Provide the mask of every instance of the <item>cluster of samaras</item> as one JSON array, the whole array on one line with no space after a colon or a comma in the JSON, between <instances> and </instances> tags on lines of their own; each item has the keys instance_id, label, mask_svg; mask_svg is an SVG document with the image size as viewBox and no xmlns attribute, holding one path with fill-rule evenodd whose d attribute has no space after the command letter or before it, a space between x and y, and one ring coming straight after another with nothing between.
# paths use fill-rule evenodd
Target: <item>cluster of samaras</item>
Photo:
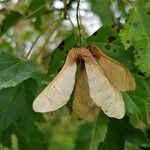
<instances>
[{"instance_id":1,"label":"cluster of samaras","mask_svg":"<svg viewBox=\"0 0 150 150\"><path fill-rule=\"evenodd\" d=\"M123 117L125 113L125 106L121 91L123 92L135 89L135 81L132 75L123 65L116 61L106 55L96 47L93 45L86 48L75 48L71 49L68 55L65 63L62 69L59 73L54 79L40 94L33 103L33 109L37 112L45 112L54 111L63 106L68 102L74 89L73 100L73 110L77 117L82 119L87 118L94 113L98 112L101 109L104 113L110 117L118 118L119 119ZM77 80L75 79L76 75L77 65L79 62L81 65L80 72L77 78Z\"/></svg>"}]
</instances>

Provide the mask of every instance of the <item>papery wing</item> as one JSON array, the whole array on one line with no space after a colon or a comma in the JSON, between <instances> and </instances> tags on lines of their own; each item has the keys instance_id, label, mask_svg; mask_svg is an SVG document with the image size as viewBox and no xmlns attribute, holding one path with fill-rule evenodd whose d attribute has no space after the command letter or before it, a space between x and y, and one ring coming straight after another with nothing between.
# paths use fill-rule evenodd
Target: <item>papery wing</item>
<instances>
[{"instance_id":1,"label":"papery wing","mask_svg":"<svg viewBox=\"0 0 150 150\"><path fill-rule=\"evenodd\" d=\"M125 113L125 108L123 99L121 94L118 90L114 88L106 77L103 71L100 67L96 62L97 61L93 60L90 62L85 62L86 69L88 81L90 94L91 97L98 107L99 106L104 112L104 113L110 117L118 118L119 119L123 117Z\"/></svg>"},{"instance_id":2,"label":"papery wing","mask_svg":"<svg viewBox=\"0 0 150 150\"><path fill-rule=\"evenodd\" d=\"M81 119L94 120L96 117L100 109L98 108L90 96L89 92L89 88L87 78L85 67L84 65L83 65L80 72L79 76L77 78L75 87L74 91L73 102L73 111L78 118Z\"/></svg>"},{"instance_id":3,"label":"papery wing","mask_svg":"<svg viewBox=\"0 0 150 150\"><path fill-rule=\"evenodd\" d=\"M67 60L64 66L57 76L54 79L40 94L34 101L33 103L33 107L34 111L39 112L46 112L53 111L65 105L68 101L71 95L74 88L75 81L76 67L76 62L71 60L70 56L68 56Z\"/></svg>"}]
</instances>

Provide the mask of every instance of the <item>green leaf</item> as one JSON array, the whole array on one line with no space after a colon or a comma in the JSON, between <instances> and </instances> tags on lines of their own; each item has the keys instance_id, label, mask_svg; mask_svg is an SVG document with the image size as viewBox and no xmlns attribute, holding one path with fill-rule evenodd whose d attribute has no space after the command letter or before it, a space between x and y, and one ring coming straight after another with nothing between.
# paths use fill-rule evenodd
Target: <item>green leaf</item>
<instances>
[{"instance_id":1,"label":"green leaf","mask_svg":"<svg viewBox=\"0 0 150 150\"><path fill-rule=\"evenodd\" d=\"M4 33L8 31L8 29L14 25L23 17L22 14L16 11L11 11L4 19L2 23L0 32L0 36L4 34Z\"/></svg>"},{"instance_id":2,"label":"green leaf","mask_svg":"<svg viewBox=\"0 0 150 150\"><path fill-rule=\"evenodd\" d=\"M136 123L141 121L146 124L147 122L147 116L148 100L148 94L147 87L143 78L139 76L136 76L136 90L132 92L128 92L124 93L124 98L126 107L126 111L127 115L131 117L131 120L136 120Z\"/></svg>"},{"instance_id":3,"label":"green leaf","mask_svg":"<svg viewBox=\"0 0 150 150\"><path fill-rule=\"evenodd\" d=\"M102 116L102 117L99 121L101 120L100 124L103 124L102 126L97 126L99 129L99 131L95 132L97 138L93 141L93 146L95 147L90 147L89 143L92 127L93 127L92 124L90 124L82 125L78 133L77 139L76 142L76 149L83 150L89 150L87 149L96 150L119 150L124 150L124 147L125 141L128 141L133 144L138 146L138 147L142 146L145 147L149 147L150 145L148 144L150 144L148 139L142 130L134 128L130 123L129 125L129 120L130 119L126 118L119 120L112 118L111 117L108 123L108 118L105 117L105 120L103 117L105 116ZM106 123L104 128L104 125L102 122L104 121ZM106 135L106 130L108 124L108 128L107 133ZM103 134L96 133L100 131ZM98 140L101 140L100 144L98 141ZM99 136L99 135L103 135L104 136ZM89 127L88 129L86 128ZM99 146L97 145L99 144ZM90 132L87 132L88 131Z\"/></svg>"},{"instance_id":4,"label":"green leaf","mask_svg":"<svg viewBox=\"0 0 150 150\"><path fill-rule=\"evenodd\" d=\"M141 150L141 148L127 141L125 143L125 148L123 149L128 150Z\"/></svg>"},{"instance_id":5,"label":"green leaf","mask_svg":"<svg viewBox=\"0 0 150 150\"><path fill-rule=\"evenodd\" d=\"M103 26L110 25L112 24L113 20L113 14L110 8L110 1L108 0L102 1L104 0L93 0L95 1L91 1L91 3L92 11L96 13L100 18L103 24Z\"/></svg>"},{"instance_id":6,"label":"green leaf","mask_svg":"<svg viewBox=\"0 0 150 150\"><path fill-rule=\"evenodd\" d=\"M29 10L32 12L34 12L40 8L42 7L42 9L44 5L45 7L45 4L46 0L41 0L43 1L39 0L32 0L30 6L29 5Z\"/></svg>"},{"instance_id":7,"label":"green leaf","mask_svg":"<svg viewBox=\"0 0 150 150\"><path fill-rule=\"evenodd\" d=\"M81 125L80 124L77 135L75 142L76 145L74 150L89 150L90 146L91 137L93 128L93 124L91 123L85 123Z\"/></svg>"},{"instance_id":8,"label":"green leaf","mask_svg":"<svg viewBox=\"0 0 150 150\"><path fill-rule=\"evenodd\" d=\"M37 78L37 80L30 78L28 80L24 81L24 87L26 100L26 104L24 107L24 112L18 120L16 120L15 127L17 131L16 133L19 138L19 148L22 150L39 150L44 149L48 142L45 138L42 131L39 128L39 126L37 126L37 123L40 123L40 127L43 126L45 124L45 120L41 114L33 112L32 105L33 101L38 94L40 93L43 88L42 83L39 82Z\"/></svg>"},{"instance_id":9,"label":"green leaf","mask_svg":"<svg viewBox=\"0 0 150 150\"><path fill-rule=\"evenodd\" d=\"M51 59L49 65L48 74L54 74L58 73L61 69L64 63L66 57L70 49L76 45L78 41L78 37L74 36L72 33L71 35L66 38L66 39L62 41L60 45L56 48L51 57Z\"/></svg>"},{"instance_id":10,"label":"green leaf","mask_svg":"<svg viewBox=\"0 0 150 150\"><path fill-rule=\"evenodd\" d=\"M134 128L132 125L126 123L126 129L127 127L126 132L126 140L127 140L131 143L138 146L149 147L150 147L150 142L148 138L147 136L146 138L146 136L142 130Z\"/></svg>"},{"instance_id":11,"label":"green leaf","mask_svg":"<svg viewBox=\"0 0 150 150\"><path fill-rule=\"evenodd\" d=\"M125 9L126 7L126 2L121 0L122 1L118 0L117 0L118 6L119 11L120 11L122 16L125 17L127 17L127 13Z\"/></svg>"},{"instance_id":12,"label":"green leaf","mask_svg":"<svg viewBox=\"0 0 150 150\"><path fill-rule=\"evenodd\" d=\"M90 150L97 150L100 142L104 142L104 138L105 139L108 127L107 125L108 121L108 119L104 114L103 112L100 112L95 123L94 130L93 128L93 132L90 148Z\"/></svg>"},{"instance_id":13,"label":"green leaf","mask_svg":"<svg viewBox=\"0 0 150 150\"><path fill-rule=\"evenodd\" d=\"M114 28L107 26L106 27L102 27L86 40L88 44L94 44L98 47L105 53L109 56L124 64L126 66L131 70L133 70L135 69L133 59L133 54L131 50L130 49L126 51L125 50L123 44L122 44L119 36L117 32Z\"/></svg>"},{"instance_id":14,"label":"green leaf","mask_svg":"<svg viewBox=\"0 0 150 150\"><path fill-rule=\"evenodd\" d=\"M10 43L6 41L0 41L0 53L3 52L10 54L12 54L13 48L12 48Z\"/></svg>"},{"instance_id":15,"label":"green leaf","mask_svg":"<svg viewBox=\"0 0 150 150\"><path fill-rule=\"evenodd\" d=\"M49 82L51 78L50 77L50 76L44 73L38 72L39 71L35 72L31 75L31 78L37 81L39 81L43 83L48 82Z\"/></svg>"},{"instance_id":16,"label":"green leaf","mask_svg":"<svg viewBox=\"0 0 150 150\"><path fill-rule=\"evenodd\" d=\"M124 126L122 120L112 119L111 118L109 123L107 135L104 142L99 145L99 150L124 150L125 133L125 131Z\"/></svg>"},{"instance_id":17,"label":"green leaf","mask_svg":"<svg viewBox=\"0 0 150 150\"><path fill-rule=\"evenodd\" d=\"M17 134L19 138L19 146L21 150L40 150L45 148L45 145L49 142L43 138L45 138L43 134L39 129L37 125L35 125L36 121L36 120L35 116L32 115L34 114L28 111L27 113L22 116L15 126L17 130ZM42 126L43 124L44 123L39 124Z\"/></svg>"},{"instance_id":18,"label":"green leaf","mask_svg":"<svg viewBox=\"0 0 150 150\"><path fill-rule=\"evenodd\" d=\"M141 71L143 71L149 74L150 74L150 34L150 14L149 16L150 9L150 5L149 0L138 0L136 4L133 8L130 13L130 16L125 26L121 32L120 35L123 43L126 49L132 46L135 48L134 53L135 63Z\"/></svg>"},{"instance_id":19,"label":"green leaf","mask_svg":"<svg viewBox=\"0 0 150 150\"><path fill-rule=\"evenodd\" d=\"M104 142L99 144L99 150L124 150L124 148L125 140L126 140L135 145L140 146L149 147L150 145L149 139L146 136L142 130L134 128L130 123L129 125L129 119L127 118L125 118L121 120L119 120L111 118L109 122L109 126L108 130L107 135Z\"/></svg>"},{"instance_id":20,"label":"green leaf","mask_svg":"<svg viewBox=\"0 0 150 150\"><path fill-rule=\"evenodd\" d=\"M32 81L34 80L27 80L26 83L28 83L25 87L24 83L23 83L15 87L4 89L3 88L0 92L0 122L1 122L0 126L0 130L2 130L6 128L10 125L15 121L19 119L22 119L29 114L32 109L32 104L34 97L35 99L35 95L37 96L38 85L36 84L37 83ZM31 119L33 114L32 113L27 117L26 117L28 121L30 118L31 116ZM28 102L27 100L28 98ZM27 125L27 123L25 124ZM26 127L27 130L27 126Z\"/></svg>"},{"instance_id":21,"label":"green leaf","mask_svg":"<svg viewBox=\"0 0 150 150\"><path fill-rule=\"evenodd\" d=\"M1 141L4 145L6 141L5 135L5 132L9 130L9 134L11 135L12 133L17 135L20 149L24 150L28 149L29 150L39 150L44 149L45 145L48 141L43 139L45 138L39 129L40 128L36 125L38 121L39 122L41 126L45 123L45 121L41 115L42 114L35 114L32 110L32 103L35 98L39 93L40 90L41 92L41 86L39 86L39 82L30 78L19 85L15 87L1 90L0 93L0 112L1 110L0 118L0 122L1 122L0 126L0 130L4 130L2 133L2 139L5 138L5 141ZM8 141L9 143L9 138Z\"/></svg>"},{"instance_id":22,"label":"green leaf","mask_svg":"<svg viewBox=\"0 0 150 150\"><path fill-rule=\"evenodd\" d=\"M36 71L36 67L35 64L34 64L30 61L24 62L26 61L22 61L14 57L10 57L3 53L0 53L0 89L4 88L11 87L15 86L20 83L24 80L28 79L32 73Z\"/></svg>"},{"instance_id":23,"label":"green leaf","mask_svg":"<svg viewBox=\"0 0 150 150\"><path fill-rule=\"evenodd\" d=\"M46 15L45 11L46 5L46 1L48 0L32 0L28 9L30 12L29 16L34 17L35 19L34 23L33 21L32 23L33 23L35 28L41 32L43 32L43 26L42 26L44 23L43 17ZM32 14L34 15L31 15Z\"/></svg>"},{"instance_id":24,"label":"green leaf","mask_svg":"<svg viewBox=\"0 0 150 150\"><path fill-rule=\"evenodd\" d=\"M19 119L24 112L24 108L26 105L26 99L25 95L24 86L22 83L21 85L11 88L1 90L0 93L0 130L3 130L13 123L16 119Z\"/></svg>"}]
</instances>

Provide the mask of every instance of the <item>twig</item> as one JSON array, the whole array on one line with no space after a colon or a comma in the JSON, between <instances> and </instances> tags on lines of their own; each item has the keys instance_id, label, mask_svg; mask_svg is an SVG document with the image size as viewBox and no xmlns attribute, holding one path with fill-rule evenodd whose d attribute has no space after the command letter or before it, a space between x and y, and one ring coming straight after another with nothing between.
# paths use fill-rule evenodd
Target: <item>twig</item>
<instances>
[{"instance_id":1,"label":"twig","mask_svg":"<svg viewBox=\"0 0 150 150\"><path fill-rule=\"evenodd\" d=\"M68 12L67 7L67 0L62 1L64 2L64 14L63 18L65 19L67 15L67 10Z\"/></svg>"},{"instance_id":2,"label":"twig","mask_svg":"<svg viewBox=\"0 0 150 150\"><path fill-rule=\"evenodd\" d=\"M45 6L46 5L43 5L37 9L27 16L24 17L24 19L28 19L34 15L39 11L43 9Z\"/></svg>"},{"instance_id":3,"label":"twig","mask_svg":"<svg viewBox=\"0 0 150 150\"><path fill-rule=\"evenodd\" d=\"M79 39L80 37L79 42L79 47L81 47L82 37L81 26L80 25L79 14L80 0L78 0L77 4L76 17L77 21L77 25L79 33Z\"/></svg>"},{"instance_id":4,"label":"twig","mask_svg":"<svg viewBox=\"0 0 150 150\"><path fill-rule=\"evenodd\" d=\"M49 42L49 40L51 36L51 35L56 31L52 32L49 34L48 35L44 44L39 51L38 55L37 56L36 58L37 60L43 51L44 48L45 50L45 48Z\"/></svg>"},{"instance_id":5,"label":"twig","mask_svg":"<svg viewBox=\"0 0 150 150\"><path fill-rule=\"evenodd\" d=\"M63 17L65 20L69 9L71 8L72 10L71 6L74 1L75 0L69 0L69 3L67 0L63 0L64 2L64 6L63 11L64 9L64 16Z\"/></svg>"},{"instance_id":6,"label":"twig","mask_svg":"<svg viewBox=\"0 0 150 150\"><path fill-rule=\"evenodd\" d=\"M30 14L24 17L24 19L28 19L34 15L39 11L46 7L46 4L45 4L41 6L35 10ZM52 2L54 1L50 2L51 5Z\"/></svg>"},{"instance_id":7,"label":"twig","mask_svg":"<svg viewBox=\"0 0 150 150\"><path fill-rule=\"evenodd\" d=\"M67 18L69 21L71 25L74 30L77 30L76 27L72 21L68 12L67 15L68 17Z\"/></svg>"},{"instance_id":8,"label":"twig","mask_svg":"<svg viewBox=\"0 0 150 150\"><path fill-rule=\"evenodd\" d=\"M33 43L28 52L25 56L25 59L29 59L29 57L31 53L34 46L41 36L41 34L39 34Z\"/></svg>"},{"instance_id":9,"label":"twig","mask_svg":"<svg viewBox=\"0 0 150 150\"><path fill-rule=\"evenodd\" d=\"M68 17L67 18L69 21L72 27L75 31L75 34L78 33L78 30L72 21L68 12L67 15ZM86 40L86 39L81 32L81 38L85 40ZM82 24L81 19L80 20L80 24Z\"/></svg>"}]
</instances>

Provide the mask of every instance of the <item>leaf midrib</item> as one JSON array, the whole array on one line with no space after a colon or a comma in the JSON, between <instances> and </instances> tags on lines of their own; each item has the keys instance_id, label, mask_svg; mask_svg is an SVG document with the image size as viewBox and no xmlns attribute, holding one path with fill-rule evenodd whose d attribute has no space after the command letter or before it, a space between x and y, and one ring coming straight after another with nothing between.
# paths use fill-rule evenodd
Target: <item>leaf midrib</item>
<instances>
[{"instance_id":1,"label":"leaf midrib","mask_svg":"<svg viewBox=\"0 0 150 150\"><path fill-rule=\"evenodd\" d=\"M1 71L0 72L1 73L7 71L20 63L21 63L23 62L18 62L13 65Z\"/></svg>"}]
</instances>

